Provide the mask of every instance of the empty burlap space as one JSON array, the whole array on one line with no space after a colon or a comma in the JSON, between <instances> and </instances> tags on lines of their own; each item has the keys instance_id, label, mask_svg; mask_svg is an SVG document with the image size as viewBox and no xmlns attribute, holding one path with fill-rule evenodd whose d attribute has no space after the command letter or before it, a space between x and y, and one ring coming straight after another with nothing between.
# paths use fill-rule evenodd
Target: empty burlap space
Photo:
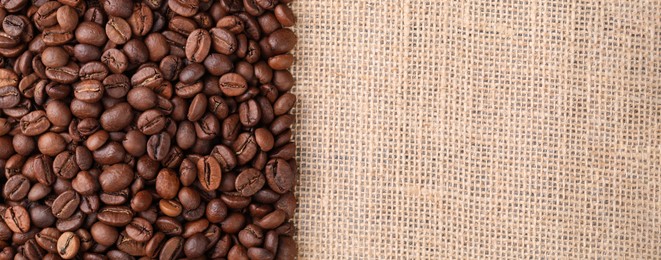
<instances>
[{"instance_id":1,"label":"empty burlap space","mask_svg":"<svg viewBox=\"0 0 661 260\"><path fill-rule=\"evenodd\" d=\"M661 257L661 1L555 1L333 0L297 0L292 6L300 21L295 29L299 37L294 72L299 100L295 110L297 121L295 128L299 164L298 209L295 219L300 259L373 259L592 258L645 259Z\"/></svg>"}]
</instances>

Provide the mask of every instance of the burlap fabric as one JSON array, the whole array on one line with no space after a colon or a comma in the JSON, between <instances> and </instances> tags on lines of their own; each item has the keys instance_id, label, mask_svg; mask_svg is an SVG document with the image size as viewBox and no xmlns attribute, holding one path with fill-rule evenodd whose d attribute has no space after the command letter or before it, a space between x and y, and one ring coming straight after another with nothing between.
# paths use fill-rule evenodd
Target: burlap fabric
<instances>
[{"instance_id":1,"label":"burlap fabric","mask_svg":"<svg viewBox=\"0 0 661 260\"><path fill-rule=\"evenodd\" d=\"M300 19L296 31L300 37L295 68L298 95L296 135L300 165L299 208L295 219L300 259L416 259L535 258L660 258L661 250L661 1L603 1L535 0L531 1L353 0L298 0L292 7Z\"/></svg>"}]
</instances>

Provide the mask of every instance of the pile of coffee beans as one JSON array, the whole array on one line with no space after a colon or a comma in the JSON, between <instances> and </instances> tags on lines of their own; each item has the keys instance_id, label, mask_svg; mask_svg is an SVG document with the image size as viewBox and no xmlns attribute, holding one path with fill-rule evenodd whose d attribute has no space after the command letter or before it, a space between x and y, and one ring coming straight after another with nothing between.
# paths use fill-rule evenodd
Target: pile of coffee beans
<instances>
[{"instance_id":1,"label":"pile of coffee beans","mask_svg":"<svg viewBox=\"0 0 661 260\"><path fill-rule=\"evenodd\" d=\"M289 92L295 82L288 70L295 59L290 53L298 38L289 28L297 22L286 0L0 0L0 167L3 171L0 207L0 259L293 259L297 252L291 220L296 206L294 191L297 169L291 127L295 119L290 112L297 98Z\"/></svg>"}]
</instances>

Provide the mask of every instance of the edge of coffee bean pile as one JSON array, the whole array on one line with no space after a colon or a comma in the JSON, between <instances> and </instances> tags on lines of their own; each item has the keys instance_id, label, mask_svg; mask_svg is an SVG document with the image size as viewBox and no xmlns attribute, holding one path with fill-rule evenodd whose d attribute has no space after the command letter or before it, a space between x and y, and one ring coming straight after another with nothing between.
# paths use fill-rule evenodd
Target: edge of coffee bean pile
<instances>
[{"instance_id":1,"label":"edge of coffee bean pile","mask_svg":"<svg viewBox=\"0 0 661 260\"><path fill-rule=\"evenodd\" d=\"M294 259L297 254L292 218L296 207L295 189L297 172L291 126L296 120L291 111L297 98L290 91L295 81L289 70L295 59L290 53L298 39L291 28L297 21L289 5L294 0L57 0L1 0L0 5L0 161L2 194L0 204L0 259Z\"/></svg>"}]
</instances>

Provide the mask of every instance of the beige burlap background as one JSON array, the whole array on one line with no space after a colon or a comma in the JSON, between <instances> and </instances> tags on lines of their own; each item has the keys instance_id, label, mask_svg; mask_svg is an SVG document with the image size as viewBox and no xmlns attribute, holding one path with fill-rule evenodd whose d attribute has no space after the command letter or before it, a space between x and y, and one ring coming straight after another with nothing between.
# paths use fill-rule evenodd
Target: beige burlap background
<instances>
[{"instance_id":1,"label":"beige burlap background","mask_svg":"<svg viewBox=\"0 0 661 260\"><path fill-rule=\"evenodd\" d=\"M533 0L529 1L355 0L298 0L292 7L300 19L296 29L300 38L295 69L298 97L296 135L300 165L299 206L296 218L300 259L313 259L566 258L660 258L661 250L661 1L605 1Z\"/></svg>"}]
</instances>

